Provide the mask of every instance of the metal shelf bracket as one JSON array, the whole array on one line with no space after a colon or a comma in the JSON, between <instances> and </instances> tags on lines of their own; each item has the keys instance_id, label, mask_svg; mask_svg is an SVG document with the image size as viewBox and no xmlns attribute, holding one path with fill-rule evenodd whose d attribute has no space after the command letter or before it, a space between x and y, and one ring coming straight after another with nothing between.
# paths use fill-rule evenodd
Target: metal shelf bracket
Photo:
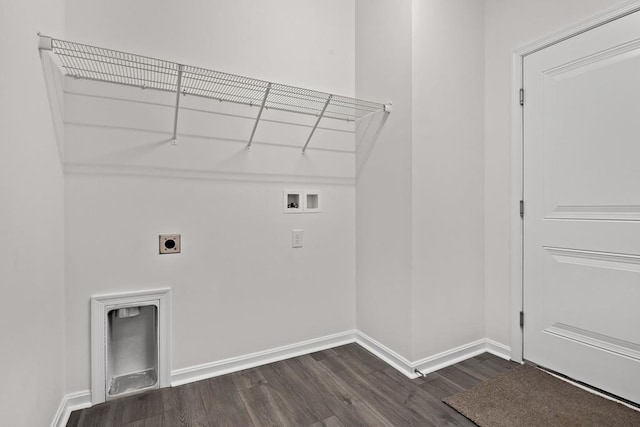
<instances>
[{"instance_id":1,"label":"metal shelf bracket","mask_svg":"<svg viewBox=\"0 0 640 427\"><path fill-rule=\"evenodd\" d=\"M177 84L174 120L173 134L171 142L173 146L177 144L177 134L178 118L179 110L180 98L182 83L182 78L184 67L183 65L179 65L176 86Z\"/></svg>"},{"instance_id":2,"label":"metal shelf bracket","mask_svg":"<svg viewBox=\"0 0 640 427\"><path fill-rule=\"evenodd\" d=\"M319 115L316 121L306 142L302 150L302 154L305 154L308 145L320 121L324 115L325 112L332 99L332 95L330 94L327 98L322 110Z\"/></svg>"},{"instance_id":3,"label":"metal shelf bracket","mask_svg":"<svg viewBox=\"0 0 640 427\"><path fill-rule=\"evenodd\" d=\"M47 36L43 36L38 33L38 48L41 50L45 50L52 51L53 49L53 40L52 38Z\"/></svg>"},{"instance_id":4,"label":"metal shelf bracket","mask_svg":"<svg viewBox=\"0 0 640 427\"><path fill-rule=\"evenodd\" d=\"M260 109L256 118L247 147L247 151L250 151L253 140L255 133L266 103L272 84L268 82L265 92L260 108Z\"/></svg>"}]
</instances>

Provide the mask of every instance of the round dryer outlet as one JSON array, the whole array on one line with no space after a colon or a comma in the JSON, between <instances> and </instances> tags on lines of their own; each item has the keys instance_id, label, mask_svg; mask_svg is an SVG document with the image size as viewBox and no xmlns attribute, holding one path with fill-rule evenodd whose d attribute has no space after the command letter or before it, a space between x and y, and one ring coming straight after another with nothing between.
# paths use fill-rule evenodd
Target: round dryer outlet
<instances>
[{"instance_id":1,"label":"round dryer outlet","mask_svg":"<svg viewBox=\"0 0 640 427\"><path fill-rule=\"evenodd\" d=\"M180 234L161 234L159 237L159 254L167 254L180 253L181 249Z\"/></svg>"}]
</instances>

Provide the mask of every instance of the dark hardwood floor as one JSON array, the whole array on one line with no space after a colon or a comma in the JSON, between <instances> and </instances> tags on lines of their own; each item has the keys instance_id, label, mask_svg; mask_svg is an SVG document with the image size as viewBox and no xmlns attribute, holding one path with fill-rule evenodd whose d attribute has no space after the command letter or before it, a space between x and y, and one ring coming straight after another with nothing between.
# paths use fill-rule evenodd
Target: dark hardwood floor
<instances>
[{"instance_id":1,"label":"dark hardwood floor","mask_svg":"<svg viewBox=\"0 0 640 427\"><path fill-rule=\"evenodd\" d=\"M409 379L358 345L351 344L247 370L177 387L161 389L112 401L72 413L67 427L101 426L152 427L211 426L327 426L476 426L440 400L509 370L518 365L486 353L414 380Z\"/></svg>"}]
</instances>

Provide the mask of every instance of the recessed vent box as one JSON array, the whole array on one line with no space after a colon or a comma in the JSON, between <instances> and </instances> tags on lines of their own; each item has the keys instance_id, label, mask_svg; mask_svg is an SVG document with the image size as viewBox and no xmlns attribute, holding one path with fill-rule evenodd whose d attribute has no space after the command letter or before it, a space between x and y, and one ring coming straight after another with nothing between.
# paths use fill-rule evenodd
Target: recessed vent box
<instances>
[{"instance_id":1,"label":"recessed vent box","mask_svg":"<svg viewBox=\"0 0 640 427\"><path fill-rule=\"evenodd\" d=\"M169 385L168 338L168 290L158 290L96 297L92 298L92 349L91 353L92 369L92 403L94 404Z\"/></svg>"}]
</instances>

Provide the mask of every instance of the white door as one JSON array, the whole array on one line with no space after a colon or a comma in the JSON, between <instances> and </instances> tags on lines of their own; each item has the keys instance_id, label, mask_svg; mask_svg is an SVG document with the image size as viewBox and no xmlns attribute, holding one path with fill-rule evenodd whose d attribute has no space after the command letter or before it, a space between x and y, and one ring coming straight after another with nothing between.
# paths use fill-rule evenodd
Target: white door
<instances>
[{"instance_id":1,"label":"white door","mask_svg":"<svg viewBox=\"0 0 640 427\"><path fill-rule=\"evenodd\" d=\"M524 202L524 359L634 402L640 403L640 13L634 13L529 55L524 60Z\"/></svg>"}]
</instances>

